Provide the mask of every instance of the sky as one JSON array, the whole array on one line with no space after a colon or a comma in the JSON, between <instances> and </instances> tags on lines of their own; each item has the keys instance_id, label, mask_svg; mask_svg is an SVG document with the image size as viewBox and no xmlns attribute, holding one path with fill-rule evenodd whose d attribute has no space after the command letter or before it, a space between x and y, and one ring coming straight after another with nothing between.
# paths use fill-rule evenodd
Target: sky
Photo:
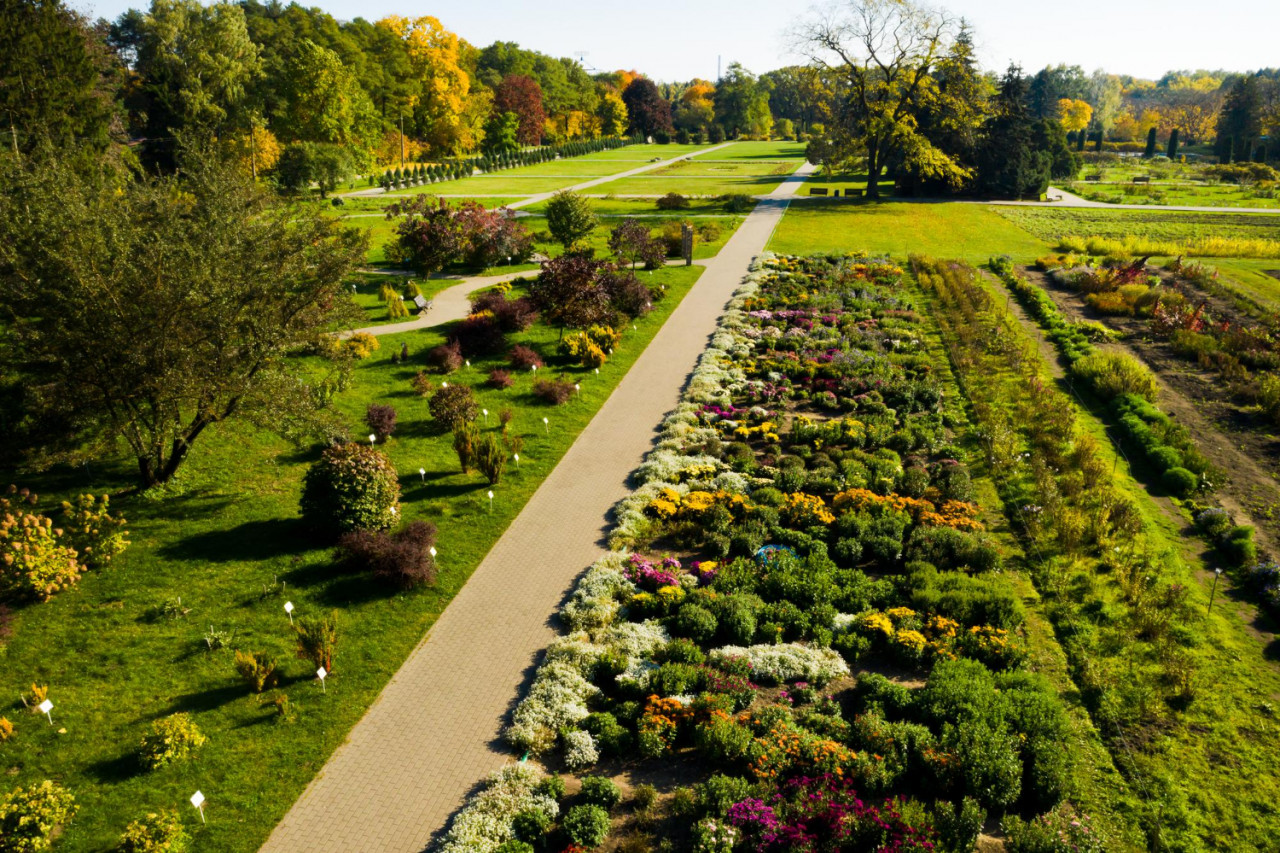
<instances>
[{"instance_id":1,"label":"sky","mask_svg":"<svg viewBox=\"0 0 1280 853\"><path fill-rule=\"evenodd\" d=\"M808 0L473 0L299 0L305 5L316 5L343 21L359 16L374 20L387 14L432 15L471 43L481 47L501 39L553 55L580 57L591 70L636 69L659 81L684 81L697 77L715 79L719 66L738 61L756 74L802 60L788 49L785 34L790 24L813 8ZM935 0L955 17L964 17L972 24L984 69L1001 71L1012 61L1031 71L1059 62L1154 80L1171 69L1198 68L1244 71L1280 66L1280 0L1234 0L1219 7L1199 0L1073 0L1069 3L1041 0ZM67 0L90 15L114 18L127 8L147 5L150 0Z\"/></svg>"}]
</instances>

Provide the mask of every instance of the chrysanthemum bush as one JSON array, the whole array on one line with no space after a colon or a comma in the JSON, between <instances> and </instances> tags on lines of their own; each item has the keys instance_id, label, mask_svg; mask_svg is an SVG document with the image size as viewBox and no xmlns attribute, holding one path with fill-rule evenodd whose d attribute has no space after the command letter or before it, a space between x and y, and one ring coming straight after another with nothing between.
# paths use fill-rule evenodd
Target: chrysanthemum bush
<instances>
[{"instance_id":1,"label":"chrysanthemum bush","mask_svg":"<svg viewBox=\"0 0 1280 853\"><path fill-rule=\"evenodd\" d=\"M513 821L523 812L533 809L540 810L553 820L559 815L559 804L548 786L542 785L544 777L538 769L527 763L509 765L491 775L486 782L484 790L471 800L454 818L441 844L441 853L491 853L504 843L514 838Z\"/></svg>"},{"instance_id":2,"label":"chrysanthemum bush","mask_svg":"<svg viewBox=\"0 0 1280 853\"><path fill-rule=\"evenodd\" d=\"M560 612L568 634L552 646L505 734L516 750L555 755L574 771L606 757L658 761L692 752L710 777L694 789L688 843L696 850L856 849L970 851L986 815L1036 815L1059 804L1068 788L1071 758L1066 712L1049 684L1025 671L1021 604L1003 575L1001 551L989 537L957 437L968 426L956 395L944 395L946 363L929 350L926 322L902 283L903 271L881 259L765 258L734 299L678 406L663 423L658 445L634 475L635 491L616 506L610 553L586 571ZM910 688L854 668L876 663L912 671L923 687ZM601 821L581 814L574 827L585 833ZM659 552L674 545L697 556L676 559Z\"/></svg>"}]
</instances>

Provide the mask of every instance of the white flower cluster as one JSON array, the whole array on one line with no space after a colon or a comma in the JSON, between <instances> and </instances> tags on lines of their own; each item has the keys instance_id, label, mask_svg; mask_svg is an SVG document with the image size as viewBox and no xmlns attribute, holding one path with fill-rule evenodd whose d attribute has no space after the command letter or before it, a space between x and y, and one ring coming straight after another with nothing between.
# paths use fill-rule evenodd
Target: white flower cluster
<instances>
[{"instance_id":1,"label":"white flower cluster","mask_svg":"<svg viewBox=\"0 0 1280 853\"><path fill-rule=\"evenodd\" d=\"M561 617L572 632L584 631L591 633L607 627L615 620L621 601L635 591L635 585L624 576L622 569L626 555L613 551L595 562L578 582L569 600L561 610Z\"/></svg>"},{"instance_id":2,"label":"white flower cluster","mask_svg":"<svg viewBox=\"0 0 1280 853\"><path fill-rule=\"evenodd\" d=\"M601 647L591 644L585 634L576 634L558 640L549 647L545 660L539 669L528 694L515 711L512 723L505 732L506 740L518 749L536 753L544 752L555 745L560 728L578 723L590 714L586 702L600 691L586 677L602 651Z\"/></svg>"},{"instance_id":3,"label":"white flower cluster","mask_svg":"<svg viewBox=\"0 0 1280 853\"><path fill-rule=\"evenodd\" d=\"M752 668L751 678L765 682L781 683L801 680L816 683L825 683L835 678L849 674L848 665L838 653L828 648L809 647L793 643L783 644L764 644L747 647L727 646L711 651L709 656L713 663L731 658L744 658Z\"/></svg>"},{"instance_id":4,"label":"white flower cluster","mask_svg":"<svg viewBox=\"0 0 1280 853\"><path fill-rule=\"evenodd\" d=\"M567 733L564 738L565 744L564 761L567 768L573 771L580 770L595 764L599 759L599 752L594 738L589 732L582 730L574 730Z\"/></svg>"},{"instance_id":5,"label":"white flower cluster","mask_svg":"<svg viewBox=\"0 0 1280 853\"><path fill-rule=\"evenodd\" d=\"M836 613L832 621L831 627L834 633L839 634L848 632L859 621L859 615L843 613Z\"/></svg>"},{"instance_id":6,"label":"white flower cluster","mask_svg":"<svg viewBox=\"0 0 1280 853\"><path fill-rule=\"evenodd\" d=\"M454 818L440 848L440 853L489 853L514 836L512 824L517 815L528 809L541 809L553 819L558 816L559 808L555 798L534 791L542 775L535 767L522 763L507 766L488 777L485 789L472 799Z\"/></svg>"}]
</instances>

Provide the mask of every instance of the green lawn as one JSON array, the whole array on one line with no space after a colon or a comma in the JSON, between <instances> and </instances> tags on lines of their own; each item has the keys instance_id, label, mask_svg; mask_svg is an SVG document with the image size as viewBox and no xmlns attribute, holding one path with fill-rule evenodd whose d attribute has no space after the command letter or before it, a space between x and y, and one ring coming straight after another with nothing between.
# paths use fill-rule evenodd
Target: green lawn
<instances>
[{"instance_id":1,"label":"green lawn","mask_svg":"<svg viewBox=\"0 0 1280 853\"><path fill-rule=\"evenodd\" d=\"M606 198L589 198L588 203L596 214L602 216L651 215L656 214L671 215L658 209L655 198L615 197ZM691 198L687 209L681 211L679 215L730 215L727 204L714 198ZM520 209L530 213L545 213L548 202L543 201Z\"/></svg>"},{"instance_id":2,"label":"green lawn","mask_svg":"<svg viewBox=\"0 0 1280 853\"><path fill-rule=\"evenodd\" d=\"M805 158L806 144L790 141L747 141L731 143L728 147L698 155L696 159L721 159L725 160L736 159L792 159L801 161Z\"/></svg>"},{"instance_id":3,"label":"green lawn","mask_svg":"<svg viewBox=\"0 0 1280 853\"><path fill-rule=\"evenodd\" d=\"M337 405L361 436L363 411L369 402L393 403L400 412L400 428L385 449L401 474L405 519L428 519L439 526L440 578L432 588L400 594L343 571L327 548L304 530L296 519L300 478L315 455L243 424L218 427L201 439L175 485L162 496L120 495L111 505L129 516L134 546L111 567L83 578L77 588L15 613L12 636L0 650L0 712L15 722L15 736L2 747L7 789L53 778L74 792L80 811L57 844L58 851L112 850L126 823L160 807L178 809L199 851L255 851L610 393L701 272L697 267L657 271L651 280L668 284L668 296L630 332L598 376L577 367L564 371L582 385L581 395L559 409L533 401L527 373L508 391L476 390L494 429L501 408L514 410L513 430L526 439L519 470L511 468L497 486L491 513L482 477L459 474L450 436L436 433L408 383L426 351L444 338L439 329L382 338L382 349L359 366ZM210 741L193 761L149 773L139 771L133 753L152 720L177 711L188 711ZM335 669L324 694L305 663L295 659L284 602L293 601L297 615L338 610L341 627ZM233 675L231 648L265 650L277 657L285 676L282 689L297 709L297 722L282 722ZM133 474L124 461L23 479L50 503L81 490L120 492ZM32 682L49 683L55 726L23 710L16 699ZM515 338L553 357L557 331L540 325ZM484 361L451 375L449 381L478 385L493 362ZM206 651L204 637L210 628L235 632L227 650ZM205 827L186 799L198 788L207 796ZM404 341L410 345L412 364L395 367L388 358ZM550 418L550 435L543 433L542 416Z\"/></svg>"},{"instance_id":4,"label":"green lawn","mask_svg":"<svg viewBox=\"0 0 1280 853\"><path fill-rule=\"evenodd\" d=\"M1280 209L1280 199L1274 190L1258 190L1231 184L1213 184L1178 182L1152 182L1148 185L1121 181L1114 183L1073 182L1063 184L1062 188L1089 200L1115 204L1159 206L1163 205L1186 206L1265 208Z\"/></svg>"},{"instance_id":5,"label":"green lawn","mask_svg":"<svg viewBox=\"0 0 1280 853\"><path fill-rule=\"evenodd\" d=\"M712 146L691 144L685 145L672 143L667 145L653 144L630 145L607 151L597 152L580 159L617 160L631 161L666 160L703 151Z\"/></svg>"},{"instance_id":6,"label":"green lawn","mask_svg":"<svg viewBox=\"0 0 1280 853\"><path fill-rule=\"evenodd\" d=\"M733 177L756 176L786 176L795 171L798 165L795 161L709 160L705 159L689 159L655 170L648 174L665 177Z\"/></svg>"},{"instance_id":7,"label":"green lawn","mask_svg":"<svg viewBox=\"0 0 1280 853\"><path fill-rule=\"evenodd\" d=\"M1046 252L1046 244L994 213L990 207L978 204L956 203L834 202L815 200L792 203L772 237L768 249L785 254L863 251L903 258L910 252L941 257L960 257L978 264L994 254L1007 253L1020 260L1030 260Z\"/></svg>"}]
</instances>

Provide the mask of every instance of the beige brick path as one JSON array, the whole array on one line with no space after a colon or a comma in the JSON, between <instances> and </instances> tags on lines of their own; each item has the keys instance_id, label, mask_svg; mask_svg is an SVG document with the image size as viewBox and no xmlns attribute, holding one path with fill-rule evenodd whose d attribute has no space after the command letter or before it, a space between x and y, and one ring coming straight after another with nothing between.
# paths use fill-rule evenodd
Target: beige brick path
<instances>
[{"instance_id":1,"label":"beige brick path","mask_svg":"<svg viewBox=\"0 0 1280 853\"><path fill-rule=\"evenodd\" d=\"M499 740L504 718L527 683L541 651L555 636L551 618L574 581L602 552L607 511L627 493L626 479L650 448L660 421L673 406L727 303L754 258L764 247L793 194L809 170L807 166L757 206L707 269L587 427L475 571L467 583L262 847L268 853L351 853L371 851L414 853L424 850L478 781L512 758ZM441 537L444 551L452 534L446 526Z\"/></svg>"}]
</instances>

